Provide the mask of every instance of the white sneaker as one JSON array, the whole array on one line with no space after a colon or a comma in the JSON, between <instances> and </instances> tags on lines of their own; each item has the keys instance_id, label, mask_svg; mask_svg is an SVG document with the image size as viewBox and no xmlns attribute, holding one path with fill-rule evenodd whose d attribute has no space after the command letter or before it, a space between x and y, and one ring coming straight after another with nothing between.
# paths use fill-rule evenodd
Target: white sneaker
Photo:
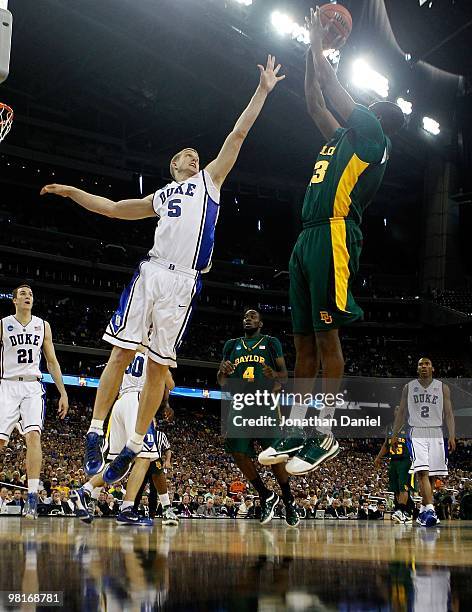
<instances>
[{"instance_id":1,"label":"white sneaker","mask_svg":"<svg viewBox=\"0 0 472 612\"><path fill-rule=\"evenodd\" d=\"M162 520L162 525L172 526L176 526L179 524L179 520L177 516L175 514L170 506L164 510Z\"/></svg>"},{"instance_id":2,"label":"white sneaker","mask_svg":"<svg viewBox=\"0 0 472 612\"><path fill-rule=\"evenodd\" d=\"M402 511L401 510L397 510L397 511L393 513L391 519L398 524L403 524L405 521L405 517Z\"/></svg>"}]
</instances>

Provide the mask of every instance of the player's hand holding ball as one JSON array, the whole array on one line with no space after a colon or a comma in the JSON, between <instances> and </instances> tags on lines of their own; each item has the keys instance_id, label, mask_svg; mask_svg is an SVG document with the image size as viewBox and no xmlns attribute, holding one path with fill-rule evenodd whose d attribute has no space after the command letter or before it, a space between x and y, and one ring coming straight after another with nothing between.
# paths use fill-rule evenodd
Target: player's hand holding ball
<instances>
[{"instance_id":1,"label":"player's hand holding ball","mask_svg":"<svg viewBox=\"0 0 472 612\"><path fill-rule=\"evenodd\" d=\"M281 68L281 64L278 64L275 68L275 56L268 55L267 63L265 69L262 65L258 65L260 72L260 88L268 94L273 90L277 83L285 78L285 75L277 76Z\"/></svg>"},{"instance_id":2,"label":"player's hand holding ball","mask_svg":"<svg viewBox=\"0 0 472 612\"><path fill-rule=\"evenodd\" d=\"M40 195L53 194L63 197L70 197L70 193L74 188L70 186L59 184L50 184L43 187L40 192Z\"/></svg>"},{"instance_id":3,"label":"player's hand holding ball","mask_svg":"<svg viewBox=\"0 0 472 612\"><path fill-rule=\"evenodd\" d=\"M352 29L352 18L348 10L340 4L326 4L320 7L317 6L315 10L310 9L310 18L306 18L306 24L310 34L310 42L313 48L320 44L323 50L334 49L340 49L346 42Z\"/></svg>"}]
</instances>

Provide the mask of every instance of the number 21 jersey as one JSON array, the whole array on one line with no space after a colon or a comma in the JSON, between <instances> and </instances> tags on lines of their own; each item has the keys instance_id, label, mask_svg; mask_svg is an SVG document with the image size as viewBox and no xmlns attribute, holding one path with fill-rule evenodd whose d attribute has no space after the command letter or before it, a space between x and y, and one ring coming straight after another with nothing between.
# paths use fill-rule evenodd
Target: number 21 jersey
<instances>
[{"instance_id":1,"label":"number 21 jersey","mask_svg":"<svg viewBox=\"0 0 472 612\"><path fill-rule=\"evenodd\" d=\"M27 376L41 378L42 374L40 368L40 363L44 338L44 331L45 325L43 319L33 316L27 325L23 325L12 315L1 319L2 333L0 351L0 378L6 379Z\"/></svg>"}]
</instances>

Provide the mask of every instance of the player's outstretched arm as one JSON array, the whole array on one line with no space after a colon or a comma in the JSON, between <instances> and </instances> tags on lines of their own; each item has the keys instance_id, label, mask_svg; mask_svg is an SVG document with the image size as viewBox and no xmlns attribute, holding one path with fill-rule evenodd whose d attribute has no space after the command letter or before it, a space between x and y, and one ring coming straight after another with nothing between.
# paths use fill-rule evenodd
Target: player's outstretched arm
<instances>
[{"instance_id":1,"label":"player's outstretched arm","mask_svg":"<svg viewBox=\"0 0 472 612\"><path fill-rule=\"evenodd\" d=\"M53 194L58 195L62 197L69 198L87 210L107 217L125 220L136 220L156 216L152 206L153 194L141 199L131 199L115 202L107 198L91 194L82 190L71 186L58 184L51 184L44 186L41 190L40 195Z\"/></svg>"},{"instance_id":2,"label":"player's outstretched arm","mask_svg":"<svg viewBox=\"0 0 472 612\"><path fill-rule=\"evenodd\" d=\"M217 189L220 189L226 177L232 169L236 161L243 143L248 133L252 127L260 113L268 95L272 91L279 81L284 79L285 75L278 76L281 67L280 63L275 67L275 57L269 54L266 66L258 65L260 72L260 82L250 102L239 118L231 132L226 139L216 159L209 163L206 169L210 175Z\"/></svg>"},{"instance_id":3,"label":"player's outstretched arm","mask_svg":"<svg viewBox=\"0 0 472 612\"><path fill-rule=\"evenodd\" d=\"M312 55L308 52L306 58L305 87L305 96L308 112L321 133L329 141L340 126L340 125L326 106L325 100L322 93L319 81L316 75Z\"/></svg>"},{"instance_id":4,"label":"player's outstretched arm","mask_svg":"<svg viewBox=\"0 0 472 612\"><path fill-rule=\"evenodd\" d=\"M58 409L58 416L62 419L66 416L69 407L68 400L68 396L63 382L61 369L57 359L52 338L52 333L50 325L46 320L45 323L45 333L43 345L43 351L46 358L47 368L52 377L57 388L60 394Z\"/></svg>"},{"instance_id":5,"label":"player's outstretched arm","mask_svg":"<svg viewBox=\"0 0 472 612\"><path fill-rule=\"evenodd\" d=\"M323 54L322 44L324 29L321 24L320 11L319 7L316 7L316 11L310 8L310 18L306 21L310 34L311 53L318 77L321 89L338 115L345 121L349 119L355 107L355 102L346 90L342 86L339 82L335 72L327 59Z\"/></svg>"},{"instance_id":6,"label":"player's outstretched arm","mask_svg":"<svg viewBox=\"0 0 472 612\"><path fill-rule=\"evenodd\" d=\"M385 440L379 452L374 461L374 466L378 468L379 467L381 466L381 462L383 457L388 453L388 444L387 440Z\"/></svg>"},{"instance_id":7,"label":"player's outstretched arm","mask_svg":"<svg viewBox=\"0 0 472 612\"><path fill-rule=\"evenodd\" d=\"M450 452L454 451L456 447L455 434L455 422L450 395L450 390L447 384L443 384L444 408L444 415L448 430L448 445Z\"/></svg>"}]
</instances>

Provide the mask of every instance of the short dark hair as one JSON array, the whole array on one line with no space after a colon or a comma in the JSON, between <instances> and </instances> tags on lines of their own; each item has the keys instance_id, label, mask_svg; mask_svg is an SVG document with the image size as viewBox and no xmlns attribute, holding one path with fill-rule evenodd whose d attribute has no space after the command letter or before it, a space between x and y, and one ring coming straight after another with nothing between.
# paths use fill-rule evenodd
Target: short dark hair
<instances>
[{"instance_id":1,"label":"short dark hair","mask_svg":"<svg viewBox=\"0 0 472 612\"><path fill-rule=\"evenodd\" d=\"M252 311L256 312L259 316L259 317L262 321L262 316L260 311L256 308L252 307L246 307L244 310L243 315L246 315L248 311Z\"/></svg>"},{"instance_id":2,"label":"short dark hair","mask_svg":"<svg viewBox=\"0 0 472 612\"><path fill-rule=\"evenodd\" d=\"M15 299L18 297L18 293L19 289L23 288L27 288L31 290L32 292L32 288L27 284L21 284L13 290L12 295L13 295L13 299Z\"/></svg>"}]
</instances>

